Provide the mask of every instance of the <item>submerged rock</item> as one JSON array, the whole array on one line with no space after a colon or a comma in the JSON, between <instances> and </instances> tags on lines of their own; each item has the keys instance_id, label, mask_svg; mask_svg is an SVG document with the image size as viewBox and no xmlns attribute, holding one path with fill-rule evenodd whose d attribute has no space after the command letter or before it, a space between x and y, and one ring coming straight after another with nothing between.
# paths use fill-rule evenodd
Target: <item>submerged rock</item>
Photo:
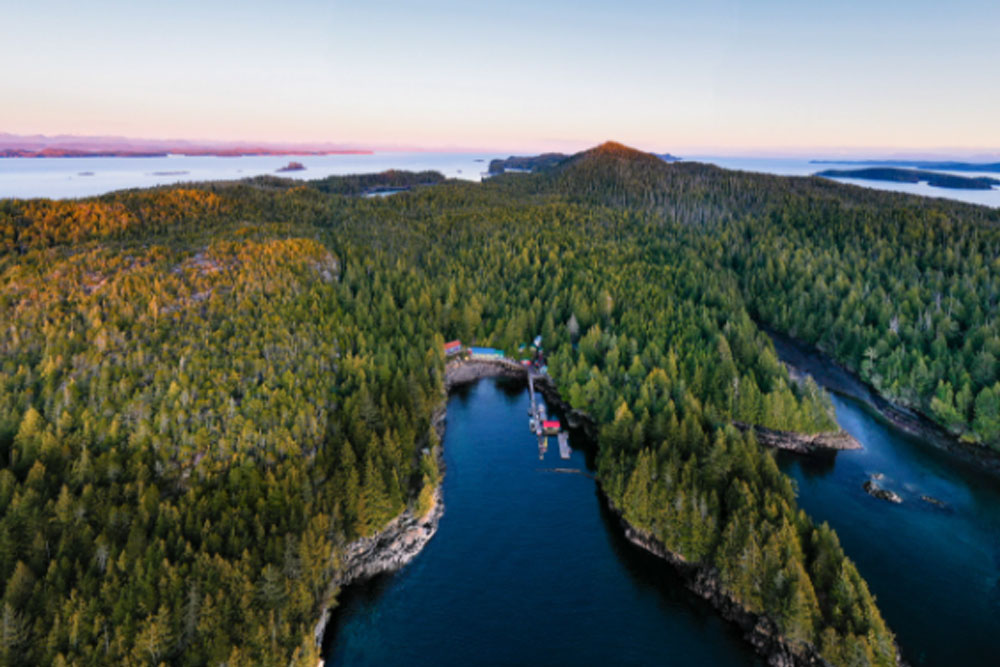
<instances>
[{"instance_id":1,"label":"submerged rock","mask_svg":"<svg viewBox=\"0 0 1000 667\"><path fill-rule=\"evenodd\" d=\"M870 479L863 482L863 487L866 492L873 497L897 504L902 503L902 498L896 493L890 490L882 488L876 484L874 480Z\"/></svg>"},{"instance_id":2,"label":"submerged rock","mask_svg":"<svg viewBox=\"0 0 1000 667\"><path fill-rule=\"evenodd\" d=\"M933 505L942 509L947 509L950 507L944 501L928 495L921 495L919 499L929 504Z\"/></svg>"}]
</instances>

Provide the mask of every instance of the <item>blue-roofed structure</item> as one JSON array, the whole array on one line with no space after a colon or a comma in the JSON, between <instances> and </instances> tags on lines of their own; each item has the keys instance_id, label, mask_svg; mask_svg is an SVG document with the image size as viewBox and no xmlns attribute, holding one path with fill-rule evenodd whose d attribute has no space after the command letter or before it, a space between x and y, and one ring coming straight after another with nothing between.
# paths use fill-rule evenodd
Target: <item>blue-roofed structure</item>
<instances>
[{"instance_id":1,"label":"blue-roofed structure","mask_svg":"<svg viewBox=\"0 0 1000 667\"><path fill-rule=\"evenodd\" d=\"M486 360L496 360L505 358L504 352L498 349L481 347L470 347L469 350L470 357L473 359Z\"/></svg>"}]
</instances>

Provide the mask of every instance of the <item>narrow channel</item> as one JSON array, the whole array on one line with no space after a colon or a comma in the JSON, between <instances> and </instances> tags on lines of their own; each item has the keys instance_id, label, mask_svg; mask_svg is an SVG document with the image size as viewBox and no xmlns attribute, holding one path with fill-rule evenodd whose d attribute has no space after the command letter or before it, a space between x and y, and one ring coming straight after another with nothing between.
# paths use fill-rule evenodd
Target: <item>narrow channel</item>
<instances>
[{"instance_id":1,"label":"narrow channel","mask_svg":"<svg viewBox=\"0 0 1000 667\"><path fill-rule=\"evenodd\" d=\"M443 453L447 468L443 489L446 510L437 533L421 554L402 571L347 588L327 633L324 653L328 665L570 665L761 665L736 628L720 618L707 604L687 591L667 565L627 543L596 493L595 481L584 475L552 472L554 468L588 469L582 443L575 441L570 460L561 460L555 436L540 457L537 438L528 430L528 397L524 382L484 380L451 393Z\"/></svg>"},{"instance_id":2,"label":"narrow channel","mask_svg":"<svg viewBox=\"0 0 1000 667\"><path fill-rule=\"evenodd\" d=\"M914 665L994 666L1000 663L996 648L1000 630L1000 481L894 427L862 400L832 393L838 423L861 443L865 449L838 453L835 458L816 460L780 453L778 463L798 484L800 505L817 521L828 521L840 536L842 545L868 583L889 626L896 634L905 659ZM774 343L781 359L812 375L820 385L865 397L867 389L822 358L778 336ZM897 505L868 496L861 484L873 474L885 475L878 484L899 494L904 501ZM923 500L921 496L939 500L943 505Z\"/></svg>"}]
</instances>

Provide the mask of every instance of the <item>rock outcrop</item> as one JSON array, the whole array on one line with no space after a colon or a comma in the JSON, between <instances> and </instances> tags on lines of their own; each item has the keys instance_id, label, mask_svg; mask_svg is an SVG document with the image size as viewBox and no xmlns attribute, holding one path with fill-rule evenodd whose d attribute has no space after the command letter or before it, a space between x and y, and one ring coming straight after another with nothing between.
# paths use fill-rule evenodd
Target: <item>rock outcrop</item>
<instances>
[{"instance_id":1,"label":"rock outcrop","mask_svg":"<svg viewBox=\"0 0 1000 667\"><path fill-rule=\"evenodd\" d=\"M527 369L514 362L500 359L496 360L455 360L448 363L445 370L445 391L451 391L454 387L471 383L486 377L499 377L520 378L527 379Z\"/></svg>"},{"instance_id":2,"label":"rock outcrop","mask_svg":"<svg viewBox=\"0 0 1000 667\"><path fill-rule=\"evenodd\" d=\"M752 425L734 420L733 424L742 431L753 430L759 443L774 448L805 454L811 454L826 451L857 450L863 448L855 438L845 431L841 430L834 432L807 434L772 429L757 425Z\"/></svg>"},{"instance_id":3,"label":"rock outcrop","mask_svg":"<svg viewBox=\"0 0 1000 667\"><path fill-rule=\"evenodd\" d=\"M337 576L332 583L332 598L341 587L366 580L381 574L398 570L414 559L435 534L444 511L440 484L435 491L432 506L423 517L416 517L409 508L374 535L356 540L350 543L338 554L340 565ZM317 644L321 643L332 613L332 607L328 607L323 613L314 631Z\"/></svg>"},{"instance_id":4,"label":"rock outcrop","mask_svg":"<svg viewBox=\"0 0 1000 667\"><path fill-rule=\"evenodd\" d=\"M868 494L876 498L896 504L902 503L902 499L898 494L891 490L880 487L872 478L864 482L862 486Z\"/></svg>"}]
</instances>

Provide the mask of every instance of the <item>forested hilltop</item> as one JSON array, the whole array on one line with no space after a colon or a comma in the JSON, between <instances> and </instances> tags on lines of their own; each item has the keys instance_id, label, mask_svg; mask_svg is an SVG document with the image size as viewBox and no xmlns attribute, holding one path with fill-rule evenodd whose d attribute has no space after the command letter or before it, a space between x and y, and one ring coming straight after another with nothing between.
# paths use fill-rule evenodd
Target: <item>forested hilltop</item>
<instances>
[{"instance_id":1,"label":"forested hilltop","mask_svg":"<svg viewBox=\"0 0 1000 667\"><path fill-rule=\"evenodd\" d=\"M865 584L827 525L817 526L796 506L793 485L752 435L733 428L733 420L806 433L833 429L827 401L813 384L793 384L753 317L829 351L883 391L988 448L1000 445L997 372L997 211L846 187L816 179L785 179L662 160L607 144L536 174L506 174L480 184L444 182L424 174L300 183L273 178L114 194L86 201L0 201L0 593L0 664L317 664L312 627L330 597L341 546L376 530L409 505L416 511L438 478L430 416L444 401L442 341L455 338L509 349L541 332L551 353L550 371L564 398L600 424L599 475L605 491L627 519L691 562L704 563L746 608L768 614L794 646L814 646L833 664L893 664L896 648ZM385 199L355 196L371 185L417 187Z\"/></svg>"}]
</instances>

